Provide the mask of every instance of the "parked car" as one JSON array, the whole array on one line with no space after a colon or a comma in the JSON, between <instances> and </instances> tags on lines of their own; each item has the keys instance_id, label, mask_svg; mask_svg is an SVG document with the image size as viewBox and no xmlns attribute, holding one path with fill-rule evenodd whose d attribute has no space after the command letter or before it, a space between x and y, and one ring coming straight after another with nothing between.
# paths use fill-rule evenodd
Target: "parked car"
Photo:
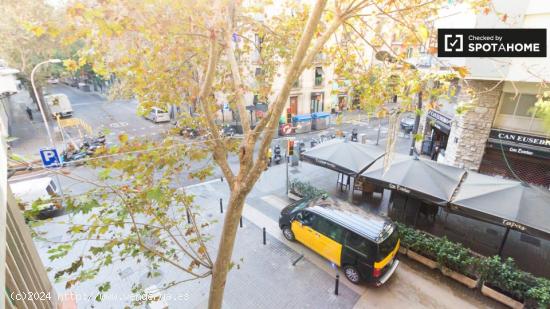
<instances>
[{"instance_id":1,"label":"parked car","mask_svg":"<svg viewBox=\"0 0 550 309\"><path fill-rule=\"evenodd\" d=\"M59 93L57 94L53 94L44 96L46 102L49 106L52 115L55 119L58 115L62 118L67 117L71 117L73 112L72 106L70 101L66 94Z\"/></svg>"},{"instance_id":2,"label":"parked car","mask_svg":"<svg viewBox=\"0 0 550 309\"><path fill-rule=\"evenodd\" d=\"M300 242L330 261L333 265L341 267L347 279L355 284L365 281L373 283L378 286L384 284L395 271L399 263L396 256L400 243L397 227L390 219L363 210L346 202L324 197L311 199L302 199L284 208L281 212L279 222L283 235L287 240Z\"/></svg>"},{"instance_id":3,"label":"parked car","mask_svg":"<svg viewBox=\"0 0 550 309\"><path fill-rule=\"evenodd\" d=\"M400 121L400 126L403 131L408 134L409 133L413 131L415 122L415 116L411 114L406 114Z\"/></svg>"},{"instance_id":4,"label":"parked car","mask_svg":"<svg viewBox=\"0 0 550 309\"><path fill-rule=\"evenodd\" d=\"M169 122L170 120L170 116L168 112L162 109L157 107L153 107L150 111L145 117L145 118L154 122L155 123L165 122Z\"/></svg>"},{"instance_id":5,"label":"parked car","mask_svg":"<svg viewBox=\"0 0 550 309\"><path fill-rule=\"evenodd\" d=\"M59 79L57 78L52 78L54 77L50 78L46 81L50 84L57 84L59 83Z\"/></svg>"},{"instance_id":6,"label":"parked car","mask_svg":"<svg viewBox=\"0 0 550 309\"><path fill-rule=\"evenodd\" d=\"M10 183L10 187L14 195L18 200L20 207L22 211L27 211L29 216L39 219L44 219L53 217L63 213L63 207L60 201L55 199L60 195L58 187L54 180L50 177L39 178L33 179Z\"/></svg>"}]
</instances>

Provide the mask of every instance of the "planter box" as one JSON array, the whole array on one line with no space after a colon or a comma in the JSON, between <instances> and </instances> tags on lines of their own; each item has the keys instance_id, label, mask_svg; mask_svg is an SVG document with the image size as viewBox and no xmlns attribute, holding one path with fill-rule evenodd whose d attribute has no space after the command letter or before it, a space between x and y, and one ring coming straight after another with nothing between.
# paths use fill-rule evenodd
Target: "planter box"
<instances>
[{"instance_id":1,"label":"planter box","mask_svg":"<svg viewBox=\"0 0 550 309\"><path fill-rule=\"evenodd\" d=\"M438 268L437 267L438 265L436 261L432 260L429 258L423 256L409 249L408 251L407 249L407 256L423 264L432 269Z\"/></svg>"},{"instance_id":2,"label":"planter box","mask_svg":"<svg viewBox=\"0 0 550 309\"><path fill-rule=\"evenodd\" d=\"M303 199L302 198L302 197L291 191L289 191L288 196L290 199L298 201L297 200Z\"/></svg>"},{"instance_id":3,"label":"planter box","mask_svg":"<svg viewBox=\"0 0 550 309\"><path fill-rule=\"evenodd\" d=\"M444 275L453 279L459 282L472 289L476 287L478 282L478 281L460 273L454 271L446 267L441 267L441 271Z\"/></svg>"},{"instance_id":4,"label":"planter box","mask_svg":"<svg viewBox=\"0 0 550 309\"><path fill-rule=\"evenodd\" d=\"M520 309L524 308L524 305L520 302L510 297L483 284L481 290L482 294L499 302L511 308Z\"/></svg>"}]
</instances>

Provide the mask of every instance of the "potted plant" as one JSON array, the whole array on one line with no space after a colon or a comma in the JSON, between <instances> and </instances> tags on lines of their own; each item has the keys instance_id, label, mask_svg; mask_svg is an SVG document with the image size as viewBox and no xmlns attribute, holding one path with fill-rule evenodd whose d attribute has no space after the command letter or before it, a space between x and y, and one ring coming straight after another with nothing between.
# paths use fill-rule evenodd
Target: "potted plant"
<instances>
[{"instance_id":1,"label":"potted plant","mask_svg":"<svg viewBox=\"0 0 550 309\"><path fill-rule=\"evenodd\" d=\"M298 200L304 198L313 198L321 196L326 193L325 191L317 188L307 182L302 182L296 179L295 179L290 182L290 186L289 190L288 197L294 200Z\"/></svg>"},{"instance_id":2,"label":"potted plant","mask_svg":"<svg viewBox=\"0 0 550 309\"><path fill-rule=\"evenodd\" d=\"M514 264L513 259L509 258L503 261L497 256L482 259L480 263L480 273L483 283L481 291L483 294L512 308L523 308L523 304L526 294L530 287L528 281L530 276L527 273L517 270Z\"/></svg>"},{"instance_id":3,"label":"potted plant","mask_svg":"<svg viewBox=\"0 0 550 309\"><path fill-rule=\"evenodd\" d=\"M450 241L445 236L440 240L439 249L437 255L437 261L441 268L441 272L445 275L465 285L470 288L475 288L478 283L478 279L475 274L476 268L479 263L479 258L473 256L471 252L460 244Z\"/></svg>"},{"instance_id":4,"label":"potted plant","mask_svg":"<svg viewBox=\"0 0 550 309\"><path fill-rule=\"evenodd\" d=\"M550 308L550 280L542 278L537 278L533 287L530 288L526 293L527 299L525 303L527 308L538 308L542 309L546 308Z\"/></svg>"},{"instance_id":5,"label":"potted plant","mask_svg":"<svg viewBox=\"0 0 550 309\"><path fill-rule=\"evenodd\" d=\"M399 227L401 232L403 245L407 248L406 252L407 256L433 269L437 268L436 256L438 244L438 239L428 234L406 226L399 223Z\"/></svg>"}]
</instances>

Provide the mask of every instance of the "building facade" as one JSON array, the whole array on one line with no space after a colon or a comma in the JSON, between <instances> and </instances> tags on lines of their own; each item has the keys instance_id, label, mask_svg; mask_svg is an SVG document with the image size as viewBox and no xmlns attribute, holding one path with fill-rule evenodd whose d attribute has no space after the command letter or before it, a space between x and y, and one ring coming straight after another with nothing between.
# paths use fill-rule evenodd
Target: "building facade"
<instances>
[{"instance_id":1,"label":"building facade","mask_svg":"<svg viewBox=\"0 0 550 309\"><path fill-rule=\"evenodd\" d=\"M542 82L550 77L550 62L548 58L446 58L441 60L449 66L466 66L470 73L466 79L457 82L450 101L440 102L441 109L425 111L421 120L420 131L423 135L423 141L418 145L422 152L444 163L473 170L478 170L482 173L517 179L550 189L550 130L544 127L542 118L536 113L535 103L543 92L549 90ZM537 0L525 1L504 1L498 0L494 2L496 11L508 14L513 18L506 22L494 15L450 14L451 18L443 18L435 23L436 28L550 28L550 3ZM462 12L464 8L456 7L455 9Z\"/></svg>"}]
</instances>

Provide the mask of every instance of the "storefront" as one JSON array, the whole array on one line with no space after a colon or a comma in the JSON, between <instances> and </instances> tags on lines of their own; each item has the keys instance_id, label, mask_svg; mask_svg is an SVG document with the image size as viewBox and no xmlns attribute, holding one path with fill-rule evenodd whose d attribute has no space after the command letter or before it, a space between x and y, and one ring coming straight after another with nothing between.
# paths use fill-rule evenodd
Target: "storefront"
<instances>
[{"instance_id":1,"label":"storefront","mask_svg":"<svg viewBox=\"0 0 550 309\"><path fill-rule=\"evenodd\" d=\"M481 173L492 175L500 175L504 177L517 179L550 188L550 138L546 137L525 134L493 128L490 133L486 146L485 152L479 169Z\"/></svg>"},{"instance_id":2,"label":"storefront","mask_svg":"<svg viewBox=\"0 0 550 309\"><path fill-rule=\"evenodd\" d=\"M435 161L440 152L446 149L451 127L452 117L446 115L431 108L426 115L426 122L424 134L424 140L422 146L422 153L430 156Z\"/></svg>"}]
</instances>

